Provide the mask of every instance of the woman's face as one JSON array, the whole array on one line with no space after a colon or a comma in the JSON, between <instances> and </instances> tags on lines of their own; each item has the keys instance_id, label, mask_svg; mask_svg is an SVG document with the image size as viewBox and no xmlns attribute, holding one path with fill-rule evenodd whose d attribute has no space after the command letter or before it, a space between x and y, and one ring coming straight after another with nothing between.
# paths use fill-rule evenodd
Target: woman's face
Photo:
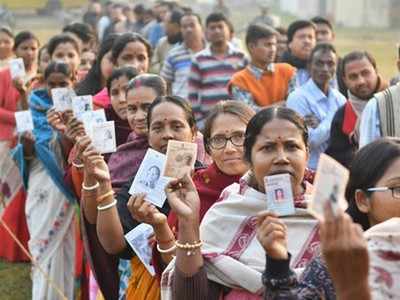
<instances>
[{"instance_id":1,"label":"woman's face","mask_svg":"<svg viewBox=\"0 0 400 300\"><path fill-rule=\"evenodd\" d=\"M113 69L114 65L112 61L112 58L111 51L108 51L103 57L100 64L101 75L105 81L111 76Z\"/></svg>"},{"instance_id":2,"label":"woman's face","mask_svg":"<svg viewBox=\"0 0 400 300\"><path fill-rule=\"evenodd\" d=\"M153 149L162 153L166 153L169 140L173 140L185 142L193 142L195 137L196 132L189 125L184 110L179 106L170 102L163 102L155 107L152 112L152 113L149 131L149 144Z\"/></svg>"},{"instance_id":3,"label":"woman's face","mask_svg":"<svg viewBox=\"0 0 400 300\"><path fill-rule=\"evenodd\" d=\"M148 134L147 121L147 117L148 109L151 104L157 96L157 93L152 88L144 86L140 86L136 88L130 89L127 93L127 119L130 126L133 131L139 136L143 136Z\"/></svg>"},{"instance_id":4,"label":"woman's face","mask_svg":"<svg viewBox=\"0 0 400 300\"><path fill-rule=\"evenodd\" d=\"M243 146L237 146L228 140L225 147L221 149L214 149L211 145L209 146L212 159L220 170L227 175L243 175L248 170L248 166L244 160L244 153ZM242 137L244 141L244 136L246 128L246 124L238 117L232 114L223 113L217 116L212 124L210 138L212 140L224 140L233 136Z\"/></svg>"},{"instance_id":5,"label":"woman's face","mask_svg":"<svg viewBox=\"0 0 400 300\"><path fill-rule=\"evenodd\" d=\"M55 88L73 88L73 80L64 74L62 73L55 72L50 74L48 78L46 80L46 86L49 93L51 95L50 91Z\"/></svg>"},{"instance_id":6,"label":"woman's face","mask_svg":"<svg viewBox=\"0 0 400 300\"><path fill-rule=\"evenodd\" d=\"M294 195L298 195L302 192L302 188L301 184L303 180L304 174L308 159L308 149L305 144L302 137L301 132L292 122L282 119L273 119L264 125L257 137L251 151L251 166L256 182L258 190L265 193L264 181L264 177L277 174L288 173L291 178L292 187Z\"/></svg>"},{"instance_id":7,"label":"woman's face","mask_svg":"<svg viewBox=\"0 0 400 300\"><path fill-rule=\"evenodd\" d=\"M381 223L391 218L396 217L400 217L400 199L394 198L391 189L386 191L381 191L373 192L369 198L364 203L364 205L360 205L357 201L358 208L363 212L368 214L369 221L371 226ZM400 158L397 158L386 171L380 179L376 184L375 187L400 187Z\"/></svg>"},{"instance_id":8,"label":"woman's face","mask_svg":"<svg viewBox=\"0 0 400 300\"><path fill-rule=\"evenodd\" d=\"M121 77L114 79L111 83L110 92L110 96L111 104L114 110L117 114L120 119L125 120L127 119L127 107L126 90L129 80L126 76L121 76Z\"/></svg>"},{"instance_id":9,"label":"woman's face","mask_svg":"<svg viewBox=\"0 0 400 300\"><path fill-rule=\"evenodd\" d=\"M38 41L34 39L29 39L19 44L15 51L16 56L22 58L24 62L25 68L29 71L36 62L37 62L38 55L39 45Z\"/></svg>"},{"instance_id":10,"label":"woman's face","mask_svg":"<svg viewBox=\"0 0 400 300\"><path fill-rule=\"evenodd\" d=\"M147 50L144 44L138 41L134 42L129 42L124 48L119 55L116 62L118 67L129 66L134 67L140 73L147 73L149 69L149 58Z\"/></svg>"},{"instance_id":11,"label":"woman's face","mask_svg":"<svg viewBox=\"0 0 400 300\"><path fill-rule=\"evenodd\" d=\"M0 59L6 59L12 56L13 54L14 39L5 33L1 31L0 32Z\"/></svg>"},{"instance_id":12,"label":"woman's face","mask_svg":"<svg viewBox=\"0 0 400 300\"><path fill-rule=\"evenodd\" d=\"M86 51L82 53L79 68L79 70L87 73L91 68L95 61L96 57L95 53L92 51Z\"/></svg>"},{"instance_id":13,"label":"woman's face","mask_svg":"<svg viewBox=\"0 0 400 300\"><path fill-rule=\"evenodd\" d=\"M68 42L66 43L62 43L57 46L54 51L52 56L52 60L55 61L60 61L65 63L69 65L74 72L78 70L80 62L80 57L79 53L76 49L73 44L72 44Z\"/></svg>"}]
</instances>

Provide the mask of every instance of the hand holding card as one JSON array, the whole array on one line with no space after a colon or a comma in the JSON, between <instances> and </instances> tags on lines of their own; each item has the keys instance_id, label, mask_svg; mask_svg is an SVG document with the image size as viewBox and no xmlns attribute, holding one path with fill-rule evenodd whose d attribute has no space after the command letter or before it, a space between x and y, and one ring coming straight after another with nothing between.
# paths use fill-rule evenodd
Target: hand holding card
<instances>
[{"instance_id":1,"label":"hand holding card","mask_svg":"<svg viewBox=\"0 0 400 300\"><path fill-rule=\"evenodd\" d=\"M294 201L291 184L290 178L290 174L280 174L278 175L268 176L264 178L265 189L267 196L267 207L268 211L272 211L279 216L285 216L295 214L295 210Z\"/></svg>"},{"instance_id":2,"label":"hand holding card","mask_svg":"<svg viewBox=\"0 0 400 300\"><path fill-rule=\"evenodd\" d=\"M332 158L325 154L321 154L314 183L314 191L312 196L312 200L309 206L309 212L319 219L323 219L324 205L328 200L330 204L333 212L335 216L339 208L345 211L348 205L344 195L349 175L349 171L343 166Z\"/></svg>"},{"instance_id":3,"label":"hand holding card","mask_svg":"<svg viewBox=\"0 0 400 300\"><path fill-rule=\"evenodd\" d=\"M166 159L165 155L149 148L143 160L135 177L129 192L132 195L142 193L146 194L145 200L150 202L158 207L162 207L166 199L165 188L169 181L168 179L162 176L162 171L165 167Z\"/></svg>"},{"instance_id":4,"label":"hand holding card","mask_svg":"<svg viewBox=\"0 0 400 300\"><path fill-rule=\"evenodd\" d=\"M15 112L16 126L17 131L18 133L22 133L28 131L32 131L34 128L34 126L31 111L27 110L29 111L23 111Z\"/></svg>"},{"instance_id":5,"label":"hand holding card","mask_svg":"<svg viewBox=\"0 0 400 300\"><path fill-rule=\"evenodd\" d=\"M152 257L152 251L148 241L151 236L152 236L154 232L152 226L144 223L142 223L133 229L125 235L125 238L138 257L144 265L149 273L153 276L155 275L155 271L153 266L151 265Z\"/></svg>"},{"instance_id":6,"label":"hand holding card","mask_svg":"<svg viewBox=\"0 0 400 300\"><path fill-rule=\"evenodd\" d=\"M164 172L164 176L167 177L178 179L182 178L185 174L189 174L194 167L197 155L197 144L177 141L169 140L168 144L167 153L167 159L166 166Z\"/></svg>"}]
</instances>

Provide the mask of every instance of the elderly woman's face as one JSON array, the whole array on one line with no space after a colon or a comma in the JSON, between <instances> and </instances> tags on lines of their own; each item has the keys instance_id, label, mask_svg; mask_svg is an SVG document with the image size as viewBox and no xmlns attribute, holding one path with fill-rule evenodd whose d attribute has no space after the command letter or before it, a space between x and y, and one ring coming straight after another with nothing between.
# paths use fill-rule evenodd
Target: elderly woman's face
<instances>
[{"instance_id":1,"label":"elderly woman's face","mask_svg":"<svg viewBox=\"0 0 400 300\"><path fill-rule=\"evenodd\" d=\"M304 176L304 172L308 161L308 150L303 140L301 131L291 122L283 119L275 119L265 124L256 139L251 151L251 168L256 180L258 190L265 193L264 181L264 177L277 174L288 173L291 177L292 186L294 195L300 194L302 190L301 184Z\"/></svg>"}]
</instances>

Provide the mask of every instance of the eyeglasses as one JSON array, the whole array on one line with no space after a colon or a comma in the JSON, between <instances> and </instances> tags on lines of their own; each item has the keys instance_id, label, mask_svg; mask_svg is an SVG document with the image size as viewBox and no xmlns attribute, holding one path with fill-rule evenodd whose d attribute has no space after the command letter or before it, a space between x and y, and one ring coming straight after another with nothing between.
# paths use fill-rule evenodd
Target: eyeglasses
<instances>
[{"instance_id":1,"label":"eyeglasses","mask_svg":"<svg viewBox=\"0 0 400 300\"><path fill-rule=\"evenodd\" d=\"M216 150L220 150L226 147L228 139L234 146L240 147L244 145L245 136L244 133L236 133L231 136L227 137L223 135L217 135L211 138L210 139L209 143L210 147Z\"/></svg>"},{"instance_id":2,"label":"eyeglasses","mask_svg":"<svg viewBox=\"0 0 400 300\"><path fill-rule=\"evenodd\" d=\"M367 191L370 192L381 192L391 190L393 198L397 198L400 199L400 186L398 187L380 187L368 188Z\"/></svg>"}]
</instances>

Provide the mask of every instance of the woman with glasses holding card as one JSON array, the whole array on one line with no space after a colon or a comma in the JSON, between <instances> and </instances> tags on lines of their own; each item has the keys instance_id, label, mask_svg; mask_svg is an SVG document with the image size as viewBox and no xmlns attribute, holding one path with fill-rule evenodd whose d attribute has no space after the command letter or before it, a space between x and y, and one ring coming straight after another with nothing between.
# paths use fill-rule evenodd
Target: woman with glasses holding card
<instances>
[{"instance_id":1,"label":"woman with glasses holding card","mask_svg":"<svg viewBox=\"0 0 400 300\"><path fill-rule=\"evenodd\" d=\"M53 105L53 101L50 95L52 89L62 87L72 88L75 76L69 65L53 61L46 69L44 75L46 85L45 89L36 90L31 94L30 103L34 126L32 133L24 133L20 138L20 142L14 150L14 158L17 162L27 191L26 214L30 236L29 249L36 263L50 275L50 279L60 288L68 299L73 298L74 286L75 244L75 229L73 225L76 199L69 187L65 185L62 171L65 166L66 160L65 153L68 153L67 146L58 138L57 133L50 125L47 119L47 113ZM32 267L32 299L58 299L59 293L49 285L49 281L36 265Z\"/></svg>"},{"instance_id":2,"label":"woman with glasses holding card","mask_svg":"<svg viewBox=\"0 0 400 300\"><path fill-rule=\"evenodd\" d=\"M258 221L258 237L266 252L267 268L263 276L263 281L266 288L265 299L337 299L355 299L354 295L361 295L369 288L376 299L388 298L397 299L400 295L397 288L387 282L396 282L398 269L395 249L399 247L398 240L388 232L377 239L373 238L375 231L375 226L391 219L400 217L400 140L396 138L384 138L376 141L360 149L353 160L350 170L350 176L345 195L349 203L348 213L357 226L351 225L367 231L364 236L369 237L368 246L371 259L369 271L369 287L357 283L362 283L368 273L359 271L365 266L358 264L358 260L348 261L354 267L346 269L342 276L337 276L339 270L335 268L329 270L325 262L324 255L328 255L329 267L341 266L346 263L345 258L340 253L350 255L362 255L361 248L351 248L350 242L346 242L343 229L339 230L339 226L345 226L347 216L331 217L328 222L323 222L324 228L321 232L321 239L324 243L322 254L313 259L307 267L299 281L289 266L291 258L287 245L288 238L285 225L274 215L267 213L260 213ZM346 234L351 234L352 230L346 230ZM349 249L357 253L348 253ZM330 274L334 275L333 279Z\"/></svg>"},{"instance_id":3,"label":"woman with glasses holding card","mask_svg":"<svg viewBox=\"0 0 400 300\"><path fill-rule=\"evenodd\" d=\"M2 202L6 203L7 205L2 217L4 221L26 247L29 237L24 209L25 205L25 192L22 185L22 177L14 175L19 172L14 172L16 167L9 154L10 149L14 146L16 141L15 132L16 123L15 112L28 109L28 103L27 99L28 91L32 85L30 80L36 76L37 68L37 57L39 42L35 35L27 31L23 31L16 35L15 40L10 41L10 45L13 45L13 52L17 58L22 59L26 74L25 78L18 77L12 78L10 67L0 71L0 129L0 169L4 170L0 176L0 185ZM26 261L28 258L19 247L4 228L0 225L0 238L2 246L0 248L0 257L12 261ZM0 37L10 36L4 30L0 31Z\"/></svg>"},{"instance_id":4,"label":"woman with glasses holding card","mask_svg":"<svg viewBox=\"0 0 400 300\"><path fill-rule=\"evenodd\" d=\"M296 208L295 214L283 218L288 225L290 237L290 248L293 253L295 267L303 266L312 256L312 246L318 243L316 221L304 211L306 196L309 192L308 174L306 167L309 154L307 141L308 137L307 128L302 118L289 108L273 107L259 111L250 121L246 128L244 146L244 157L250 168L249 172L242 177L239 182L231 185L222 192L220 200L208 210L199 227L199 214L200 200L190 176L170 183L166 190L169 204L178 218L179 230L176 242L176 260L171 263L163 273L163 299L219 299L223 297L230 299L261 299L263 287L261 280L263 269L265 265L265 254L260 244L255 237L256 231L256 215L267 208L267 197L264 182L265 177L280 174L289 174Z\"/></svg>"}]
</instances>

